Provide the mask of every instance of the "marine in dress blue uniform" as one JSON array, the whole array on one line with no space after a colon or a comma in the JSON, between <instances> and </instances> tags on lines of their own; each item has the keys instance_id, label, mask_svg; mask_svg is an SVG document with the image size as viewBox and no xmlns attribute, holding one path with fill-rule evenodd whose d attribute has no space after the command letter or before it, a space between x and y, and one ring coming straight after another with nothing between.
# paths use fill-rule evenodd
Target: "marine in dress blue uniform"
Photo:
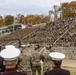
<instances>
[{"instance_id":1,"label":"marine in dress blue uniform","mask_svg":"<svg viewBox=\"0 0 76 75\"><path fill-rule=\"evenodd\" d=\"M70 75L70 72L67 70L61 69L62 59L66 58L65 57L65 55L61 53L57 52L52 52L48 55L50 55L52 59L52 68L53 66L52 70L45 72L44 75Z\"/></svg>"},{"instance_id":2,"label":"marine in dress blue uniform","mask_svg":"<svg viewBox=\"0 0 76 75\"><path fill-rule=\"evenodd\" d=\"M21 53L19 49L15 48L15 46L11 45L7 45L5 49L2 50L0 54L2 58L4 58L3 64L5 65L6 70L2 73L0 73L0 75L26 75L28 74L24 72L20 72L15 69L15 68L17 64L18 59L17 58L20 54Z\"/></svg>"}]
</instances>

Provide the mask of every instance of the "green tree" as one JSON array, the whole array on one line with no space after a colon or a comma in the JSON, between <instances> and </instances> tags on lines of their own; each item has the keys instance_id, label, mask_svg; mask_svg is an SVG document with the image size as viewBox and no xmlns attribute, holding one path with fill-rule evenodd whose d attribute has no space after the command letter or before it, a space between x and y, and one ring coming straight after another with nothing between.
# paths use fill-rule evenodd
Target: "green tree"
<instances>
[{"instance_id":1,"label":"green tree","mask_svg":"<svg viewBox=\"0 0 76 75\"><path fill-rule=\"evenodd\" d=\"M4 24L3 18L4 17L0 16L0 27L5 25Z\"/></svg>"},{"instance_id":2,"label":"green tree","mask_svg":"<svg viewBox=\"0 0 76 75\"><path fill-rule=\"evenodd\" d=\"M14 23L14 16L8 15L7 15L4 20L5 21L5 25L9 25Z\"/></svg>"}]
</instances>

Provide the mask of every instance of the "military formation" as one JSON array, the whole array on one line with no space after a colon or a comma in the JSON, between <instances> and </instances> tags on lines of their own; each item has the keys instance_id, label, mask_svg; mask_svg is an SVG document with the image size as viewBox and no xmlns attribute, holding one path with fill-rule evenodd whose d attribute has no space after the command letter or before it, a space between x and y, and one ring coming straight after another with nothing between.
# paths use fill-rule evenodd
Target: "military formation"
<instances>
[{"instance_id":1,"label":"military formation","mask_svg":"<svg viewBox=\"0 0 76 75\"><path fill-rule=\"evenodd\" d=\"M41 75L48 70L51 70L51 65L50 61L51 59L49 55L50 51L45 48L45 47L41 50L38 48L34 48L34 50L32 50L27 46L29 45L21 45L21 52L22 52L20 56L19 57L19 63L17 67L18 70L22 72L27 72L28 75L36 75L36 73L39 75ZM46 63L47 63L47 64L46 65ZM42 72L43 72L43 73L42 74Z\"/></svg>"},{"instance_id":2,"label":"military formation","mask_svg":"<svg viewBox=\"0 0 76 75\"><path fill-rule=\"evenodd\" d=\"M32 48L31 49L29 44L27 45L21 45L21 49L19 49L12 45L8 45L5 47L6 48L2 50L0 54L1 56L2 59L3 57L3 63L5 67L5 68L4 72L0 72L0 75L70 75L70 72L66 70L61 69L62 59L66 58L65 57L65 55L61 53L57 52L49 52L51 51L45 48L47 47L45 47L40 50L39 47L34 49L35 50L31 50Z\"/></svg>"}]
</instances>

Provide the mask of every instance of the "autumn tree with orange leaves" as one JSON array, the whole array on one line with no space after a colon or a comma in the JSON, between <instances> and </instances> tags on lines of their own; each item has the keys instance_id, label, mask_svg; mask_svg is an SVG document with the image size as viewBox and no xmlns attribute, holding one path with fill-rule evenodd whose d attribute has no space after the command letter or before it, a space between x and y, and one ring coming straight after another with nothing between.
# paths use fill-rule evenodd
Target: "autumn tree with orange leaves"
<instances>
[{"instance_id":1,"label":"autumn tree with orange leaves","mask_svg":"<svg viewBox=\"0 0 76 75\"><path fill-rule=\"evenodd\" d=\"M49 16L41 15L35 15L29 14L31 15L27 15L25 18L26 25L27 24L35 24L44 23L49 21Z\"/></svg>"},{"instance_id":2,"label":"autumn tree with orange leaves","mask_svg":"<svg viewBox=\"0 0 76 75\"><path fill-rule=\"evenodd\" d=\"M69 3L68 2L64 3L62 3L61 9L62 13L61 13L63 17L64 18L71 17L75 17L76 15L76 1L73 1Z\"/></svg>"}]
</instances>

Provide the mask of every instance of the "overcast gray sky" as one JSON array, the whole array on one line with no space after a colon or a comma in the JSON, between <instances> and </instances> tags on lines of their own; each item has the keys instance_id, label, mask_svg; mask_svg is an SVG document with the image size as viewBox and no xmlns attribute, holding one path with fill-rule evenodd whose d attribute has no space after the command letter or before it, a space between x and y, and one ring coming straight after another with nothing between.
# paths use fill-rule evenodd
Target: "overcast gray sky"
<instances>
[{"instance_id":1,"label":"overcast gray sky","mask_svg":"<svg viewBox=\"0 0 76 75\"><path fill-rule=\"evenodd\" d=\"M0 15L4 16L5 15L9 15L7 14L16 16L16 14L25 14L23 15L32 14L42 14L47 15L49 10L51 9L53 5L59 5L61 1L62 2L67 2L76 1L74 0L0 0Z\"/></svg>"}]
</instances>

